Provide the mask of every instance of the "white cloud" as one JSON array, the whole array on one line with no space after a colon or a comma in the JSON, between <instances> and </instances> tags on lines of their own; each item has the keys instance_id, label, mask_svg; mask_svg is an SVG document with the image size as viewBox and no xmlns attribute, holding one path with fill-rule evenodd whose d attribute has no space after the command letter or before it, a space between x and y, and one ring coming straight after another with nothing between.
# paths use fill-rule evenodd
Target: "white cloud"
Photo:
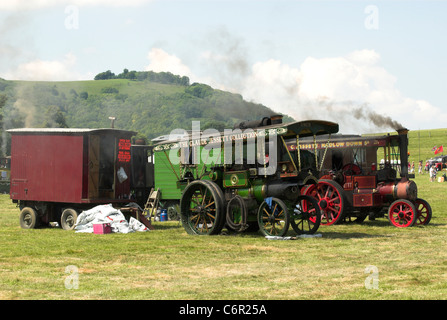
<instances>
[{"instance_id":1,"label":"white cloud","mask_svg":"<svg viewBox=\"0 0 447 320\"><path fill-rule=\"evenodd\" d=\"M299 96L299 89L301 81L301 74L299 70L282 63L278 60L271 59L264 62L258 62L253 65L251 74L246 79L244 87L240 93L248 100L252 100L256 102L261 103L269 107L278 112L288 113L288 114L298 116L294 109L297 104L296 100Z\"/></svg>"},{"instance_id":2,"label":"white cloud","mask_svg":"<svg viewBox=\"0 0 447 320\"><path fill-rule=\"evenodd\" d=\"M170 72L177 75L191 77L193 76L191 71L189 67L188 67L176 56L168 53L162 49L158 48L152 48L148 55L148 58L150 62L148 66L145 67L145 70L149 71L160 72Z\"/></svg>"},{"instance_id":3,"label":"white cloud","mask_svg":"<svg viewBox=\"0 0 447 320\"><path fill-rule=\"evenodd\" d=\"M299 120L310 119L324 119L339 122L341 130L345 133L350 132L376 132L380 129L391 130L386 121L393 119L406 127L415 129L433 126L434 117L446 119L447 115L441 109L431 105L428 101L412 99L403 95L396 86L397 79L380 65L380 55L372 50L359 50L342 57L322 58L318 59L311 57L305 59L299 68L294 68L277 60L270 60L254 63L252 71L240 93L246 98L266 105L276 111L288 114ZM372 118L381 120L373 123ZM440 126L444 126L440 121Z\"/></svg>"},{"instance_id":4,"label":"white cloud","mask_svg":"<svg viewBox=\"0 0 447 320\"><path fill-rule=\"evenodd\" d=\"M7 10L11 11L24 10L31 10L51 7L72 5L81 7L88 6L97 6L120 7L131 7L140 6L151 2L154 0L11 0L7 1L0 1L0 10Z\"/></svg>"},{"instance_id":5,"label":"white cloud","mask_svg":"<svg viewBox=\"0 0 447 320\"><path fill-rule=\"evenodd\" d=\"M74 80L91 79L91 75L83 76L74 71L76 63L76 58L73 54L69 53L63 59L57 60L42 60L38 59L18 65L16 69L12 70L1 75L4 78L8 80L53 81L63 81Z\"/></svg>"},{"instance_id":6,"label":"white cloud","mask_svg":"<svg viewBox=\"0 0 447 320\"><path fill-rule=\"evenodd\" d=\"M338 122L342 133L360 133L388 131L401 125L413 129L433 127L434 121L439 120L438 128L446 125L441 121L447 120L447 114L437 107L424 100L407 97L398 90L396 77L388 72L380 63L380 55L373 50L359 50L340 57L319 58L307 57L299 67L292 67L278 60L272 59L254 63L248 71L235 73L233 78L224 77L221 70L217 70L216 66L227 67L225 63L215 63L213 67L210 62L225 62L231 58L205 51L197 59L208 63L200 63L206 69L200 79L192 71L180 58L159 48L153 48L148 55L150 63L145 70L166 71L190 77L191 81L206 83L216 88L239 93L247 100L266 105L275 111L290 115L298 120L313 119L322 119Z\"/></svg>"}]
</instances>

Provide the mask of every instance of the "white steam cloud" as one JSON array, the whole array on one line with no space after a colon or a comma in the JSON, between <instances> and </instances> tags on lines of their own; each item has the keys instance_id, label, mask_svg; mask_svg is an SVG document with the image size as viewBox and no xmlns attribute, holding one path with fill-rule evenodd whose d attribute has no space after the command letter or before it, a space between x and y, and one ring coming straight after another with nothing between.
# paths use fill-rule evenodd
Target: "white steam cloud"
<instances>
[{"instance_id":1,"label":"white steam cloud","mask_svg":"<svg viewBox=\"0 0 447 320\"><path fill-rule=\"evenodd\" d=\"M402 94L396 86L397 79L380 64L380 55L373 50L359 50L342 57L319 58L307 57L299 67L292 67L278 60L271 59L250 64L242 59L241 44L235 43L237 49L234 57L230 51L217 53L209 50L200 55L201 66L214 65L208 71L208 78L197 77L179 58L163 51L163 55L149 54L150 66L159 71L161 66L174 73L184 70L183 75L189 76L192 81L207 83L218 89L229 90L242 94L244 99L265 105L275 111L289 115L298 120L321 119L338 122L342 133L362 133L394 130L402 126L412 129L432 127L434 117L440 120L440 127L446 123L447 115L444 111L425 100L413 99ZM234 81L227 76L232 73ZM151 49L153 53L162 49ZM221 69L216 72L216 64Z\"/></svg>"}]
</instances>

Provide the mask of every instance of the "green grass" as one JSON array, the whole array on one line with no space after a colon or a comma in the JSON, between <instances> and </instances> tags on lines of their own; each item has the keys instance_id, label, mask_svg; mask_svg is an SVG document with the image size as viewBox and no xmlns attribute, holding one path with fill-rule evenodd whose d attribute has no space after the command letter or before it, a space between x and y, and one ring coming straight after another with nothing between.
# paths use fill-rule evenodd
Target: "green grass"
<instances>
[{"instance_id":1,"label":"green grass","mask_svg":"<svg viewBox=\"0 0 447 320\"><path fill-rule=\"evenodd\" d=\"M447 183L429 182L428 175L416 174L419 196L429 202L433 210L433 217L429 225L400 229L391 226L385 217L358 225L352 224L320 227L321 238L308 238L291 241L272 241L264 239L259 233L201 236L189 236L177 222L154 222L155 230L143 233L101 235L77 233L56 228L25 230L20 228L18 219L19 209L12 204L8 195L0 195L0 299L57 299L75 300L112 299L199 299L214 300L225 299L282 300L287 299L384 300L393 299L404 300L447 299L447 218L446 205ZM432 156L431 146L443 144L446 130L439 129L423 138L423 156ZM369 275L365 270L370 265L377 267L379 283L378 289L365 289L365 281ZM77 290L66 288L66 281L73 274L65 272L68 266L76 266L79 286ZM418 139L410 136L410 157L418 157Z\"/></svg>"},{"instance_id":2,"label":"green grass","mask_svg":"<svg viewBox=\"0 0 447 320\"><path fill-rule=\"evenodd\" d=\"M429 201L433 209L434 217L429 225L402 229L392 227L385 218L365 222L360 225L341 225L320 227L321 238L310 238L291 241L270 241L255 233L242 235L190 236L175 222L154 222L156 230L144 233L98 235L77 233L56 228L26 230L19 228L18 211L6 195L1 195L0 226L0 299L232 299L406 299L445 299L447 295L447 217L444 198L447 188L447 183L430 183L426 174L415 178L419 188L419 195ZM379 289L365 289L365 281L368 276L365 270L370 265L378 267ZM70 273L64 272L68 266L76 266L78 273L79 289L66 289L65 282Z\"/></svg>"},{"instance_id":3,"label":"green grass","mask_svg":"<svg viewBox=\"0 0 447 320\"><path fill-rule=\"evenodd\" d=\"M95 80L73 81L59 81L55 82L45 81L20 81L18 80L12 81L14 84L23 88L36 86L49 87L55 86L59 92L69 96L71 88L72 89L76 90L78 94L83 91L87 91L89 95L100 94L102 89L112 87L118 89L120 94L127 94L130 96L143 92L149 93L170 94L178 92L184 92L184 86L168 84L164 84L147 81L135 81L124 79L111 79L109 80Z\"/></svg>"}]
</instances>

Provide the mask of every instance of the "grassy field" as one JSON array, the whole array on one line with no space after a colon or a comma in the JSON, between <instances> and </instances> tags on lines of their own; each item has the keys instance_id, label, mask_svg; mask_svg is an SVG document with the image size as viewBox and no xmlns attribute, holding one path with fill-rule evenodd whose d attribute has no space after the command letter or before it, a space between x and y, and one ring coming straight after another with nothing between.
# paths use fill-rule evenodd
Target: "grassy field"
<instances>
[{"instance_id":1,"label":"grassy field","mask_svg":"<svg viewBox=\"0 0 447 320\"><path fill-rule=\"evenodd\" d=\"M334 300L386 300L391 299L406 300L445 299L447 295L447 216L445 200L447 183L429 182L428 175L416 174L419 195L432 205L433 217L429 225L400 229L391 226L385 218L365 222L359 225L353 224L320 227L318 231L323 236L316 238L302 238L292 241L270 241L256 233L246 234L231 234L201 237L188 235L177 222L154 222L155 230L143 233L101 235L77 233L56 228L25 230L20 228L18 218L19 211L6 195L0 195L0 300L19 299L66 300L147 299L264 300L272 299L311 300L321 299ZM410 141L412 156L417 156L417 138ZM425 140L424 150L433 143L440 144L437 140ZM369 274L370 266L375 270L375 274ZM369 282L372 277L379 282ZM372 288L364 284L376 284ZM436 139L443 140L442 134Z\"/></svg>"},{"instance_id":2,"label":"grassy field","mask_svg":"<svg viewBox=\"0 0 447 320\"><path fill-rule=\"evenodd\" d=\"M180 92L184 92L184 87L180 86L170 85L147 81L135 81L123 79L112 79L108 80L95 80L73 81L48 82L42 81L37 82L33 81L18 81L20 80L11 81L16 85L24 89L35 86L37 84L43 86L47 85L48 87L57 86L57 90L69 97L70 93L70 90L74 89L78 92L86 91L90 94L100 94L105 87L118 89L120 93L124 94L133 95L143 92L150 93L155 93L170 94Z\"/></svg>"}]
</instances>

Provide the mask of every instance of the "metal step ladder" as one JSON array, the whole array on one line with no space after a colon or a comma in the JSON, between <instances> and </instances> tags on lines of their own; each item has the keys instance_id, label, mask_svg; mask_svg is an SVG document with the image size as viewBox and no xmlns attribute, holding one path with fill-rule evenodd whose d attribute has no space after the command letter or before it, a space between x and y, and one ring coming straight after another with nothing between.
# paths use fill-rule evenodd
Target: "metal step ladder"
<instances>
[{"instance_id":1,"label":"metal step ladder","mask_svg":"<svg viewBox=\"0 0 447 320\"><path fill-rule=\"evenodd\" d=\"M146 203L143 211L143 215L150 216L148 217L155 216L159 205L160 193L160 191L158 187L156 191L152 188Z\"/></svg>"}]
</instances>

